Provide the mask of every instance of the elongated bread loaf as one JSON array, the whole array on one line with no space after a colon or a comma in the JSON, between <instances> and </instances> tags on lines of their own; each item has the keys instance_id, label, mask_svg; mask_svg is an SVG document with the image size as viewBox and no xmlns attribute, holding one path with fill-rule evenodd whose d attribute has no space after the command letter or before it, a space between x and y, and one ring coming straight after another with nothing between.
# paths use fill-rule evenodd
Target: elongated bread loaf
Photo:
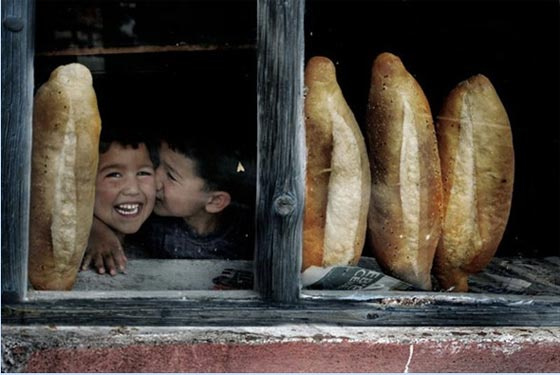
<instances>
[{"instance_id":1,"label":"elongated bread loaf","mask_svg":"<svg viewBox=\"0 0 560 375\"><path fill-rule=\"evenodd\" d=\"M468 275L482 270L492 259L502 238L509 216L513 189L514 171L514 154L511 130L507 113L490 81L482 75L477 75L457 85L448 96L437 119L437 131L444 189L444 217L442 234L437 250L434 265L434 274L442 288L465 293L468 289Z\"/></svg>"},{"instance_id":2,"label":"elongated bread loaf","mask_svg":"<svg viewBox=\"0 0 560 375\"><path fill-rule=\"evenodd\" d=\"M307 64L305 72L305 83L307 91L305 102L305 117L307 156L306 177L306 196L304 212L303 247L303 270L312 265L323 267L327 266L357 264L364 246L370 193L370 171L365 142L355 118L347 104L337 82L334 64L326 57L313 57Z\"/></svg>"},{"instance_id":3,"label":"elongated bread loaf","mask_svg":"<svg viewBox=\"0 0 560 375\"><path fill-rule=\"evenodd\" d=\"M441 229L442 211L442 183L435 131L430 107L421 87L407 71L398 57L389 53L382 53L373 61L367 115L367 131L372 180L372 190L368 224L368 239L375 257L385 272L426 290L431 290L431 267Z\"/></svg>"},{"instance_id":4,"label":"elongated bread loaf","mask_svg":"<svg viewBox=\"0 0 560 375\"><path fill-rule=\"evenodd\" d=\"M93 216L95 189L95 181L97 170L99 137L101 126L96 97L92 84L92 78L88 69L80 64L72 64L59 67L53 71L48 81L39 88L34 100L32 160L29 260L29 278L34 289L49 290L69 290L73 285L86 247Z\"/></svg>"}]
</instances>

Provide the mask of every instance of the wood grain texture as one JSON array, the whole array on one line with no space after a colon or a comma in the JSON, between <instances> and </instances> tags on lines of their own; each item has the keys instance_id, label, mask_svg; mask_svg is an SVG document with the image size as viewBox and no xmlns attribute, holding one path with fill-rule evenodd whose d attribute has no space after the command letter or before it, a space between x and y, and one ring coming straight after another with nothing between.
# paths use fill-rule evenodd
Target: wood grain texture
<instances>
[{"instance_id":1,"label":"wood grain texture","mask_svg":"<svg viewBox=\"0 0 560 375\"><path fill-rule=\"evenodd\" d=\"M376 293L361 301L344 300L337 296L318 298L290 306L271 305L261 301L248 300L225 301L207 300L202 307L200 299L177 298L172 299L145 298L88 300L78 299L58 300L29 302L24 304L4 305L2 309L2 324L20 324L24 325L47 324L57 325L164 326L270 326L289 322L293 324L303 323L354 326L547 326L560 326L560 301L555 297L509 297L491 296L471 297L458 295L452 298L448 295L398 293L387 293L383 295Z\"/></svg>"},{"instance_id":2,"label":"wood grain texture","mask_svg":"<svg viewBox=\"0 0 560 375\"><path fill-rule=\"evenodd\" d=\"M32 23L34 15L34 2L25 0L17 1L8 1L2 0L2 38L1 43L2 63L2 171L2 300L24 300L26 291L28 235L29 221L28 213L29 209L30 174L31 162L31 145L33 78L34 30Z\"/></svg>"},{"instance_id":3,"label":"wood grain texture","mask_svg":"<svg viewBox=\"0 0 560 375\"><path fill-rule=\"evenodd\" d=\"M252 44L228 45L208 44L187 44L183 45L151 45L116 47L78 48L73 48L37 53L37 56L80 56L103 55L126 54L159 53L174 52L190 52L213 51L248 50L252 50L256 47Z\"/></svg>"},{"instance_id":4,"label":"wood grain texture","mask_svg":"<svg viewBox=\"0 0 560 375\"><path fill-rule=\"evenodd\" d=\"M261 293L263 299L281 303L297 302L299 294L299 274L301 259L304 185L305 181L304 166L303 81L303 31L304 1L297 0L283 2L260 0L258 4L257 56L258 72L257 82L258 120L258 155L256 245L258 249L256 255L257 271L255 276L256 290Z\"/></svg>"}]
</instances>

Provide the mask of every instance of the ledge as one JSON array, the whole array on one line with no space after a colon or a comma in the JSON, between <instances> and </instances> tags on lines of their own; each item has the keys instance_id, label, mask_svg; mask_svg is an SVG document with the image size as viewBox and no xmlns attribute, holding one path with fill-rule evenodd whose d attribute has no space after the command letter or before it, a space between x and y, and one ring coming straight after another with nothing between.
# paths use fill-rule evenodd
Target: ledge
<instances>
[{"instance_id":1,"label":"ledge","mask_svg":"<svg viewBox=\"0 0 560 375\"><path fill-rule=\"evenodd\" d=\"M120 327L46 326L26 327L16 326L2 327L2 371L47 372L123 372L358 372L501 372L505 373L526 372L554 372L560 365L560 329L455 327L427 328L366 328L287 324L279 327L190 327L172 327L164 328L124 326Z\"/></svg>"}]
</instances>

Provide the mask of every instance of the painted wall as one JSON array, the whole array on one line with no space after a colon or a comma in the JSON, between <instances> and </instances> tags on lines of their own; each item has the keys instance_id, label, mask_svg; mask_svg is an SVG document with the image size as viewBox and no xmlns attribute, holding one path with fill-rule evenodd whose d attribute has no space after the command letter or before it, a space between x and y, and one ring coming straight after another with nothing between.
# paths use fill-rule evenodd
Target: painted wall
<instances>
[{"instance_id":1,"label":"painted wall","mask_svg":"<svg viewBox=\"0 0 560 375\"><path fill-rule=\"evenodd\" d=\"M2 326L2 372L556 372L560 371L560 328L425 328L395 327L387 328L284 325L276 327L204 327L188 328L166 327L108 327Z\"/></svg>"}]
</instances>

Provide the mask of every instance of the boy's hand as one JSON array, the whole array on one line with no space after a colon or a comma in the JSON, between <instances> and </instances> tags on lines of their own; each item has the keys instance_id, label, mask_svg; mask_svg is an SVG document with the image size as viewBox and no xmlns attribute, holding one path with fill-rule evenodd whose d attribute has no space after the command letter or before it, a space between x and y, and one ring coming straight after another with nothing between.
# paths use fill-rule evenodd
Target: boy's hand
<instances>
[{"instance_id":1,"label":"boy's hand","mask_svg":"<svg viewBox=\"0 0 560 375\"><path fill-rule=\"evenodd\" d=\"M118 271L125 273L125 268L127 261L125 254L120 241L116 234L106 225L98 219L94 217L86 251L82 264L81 270L85 270L91 266L96 269L99 274L103 274L107 272L111 275L116 275Z\"/></svg>"}]
</instances>

